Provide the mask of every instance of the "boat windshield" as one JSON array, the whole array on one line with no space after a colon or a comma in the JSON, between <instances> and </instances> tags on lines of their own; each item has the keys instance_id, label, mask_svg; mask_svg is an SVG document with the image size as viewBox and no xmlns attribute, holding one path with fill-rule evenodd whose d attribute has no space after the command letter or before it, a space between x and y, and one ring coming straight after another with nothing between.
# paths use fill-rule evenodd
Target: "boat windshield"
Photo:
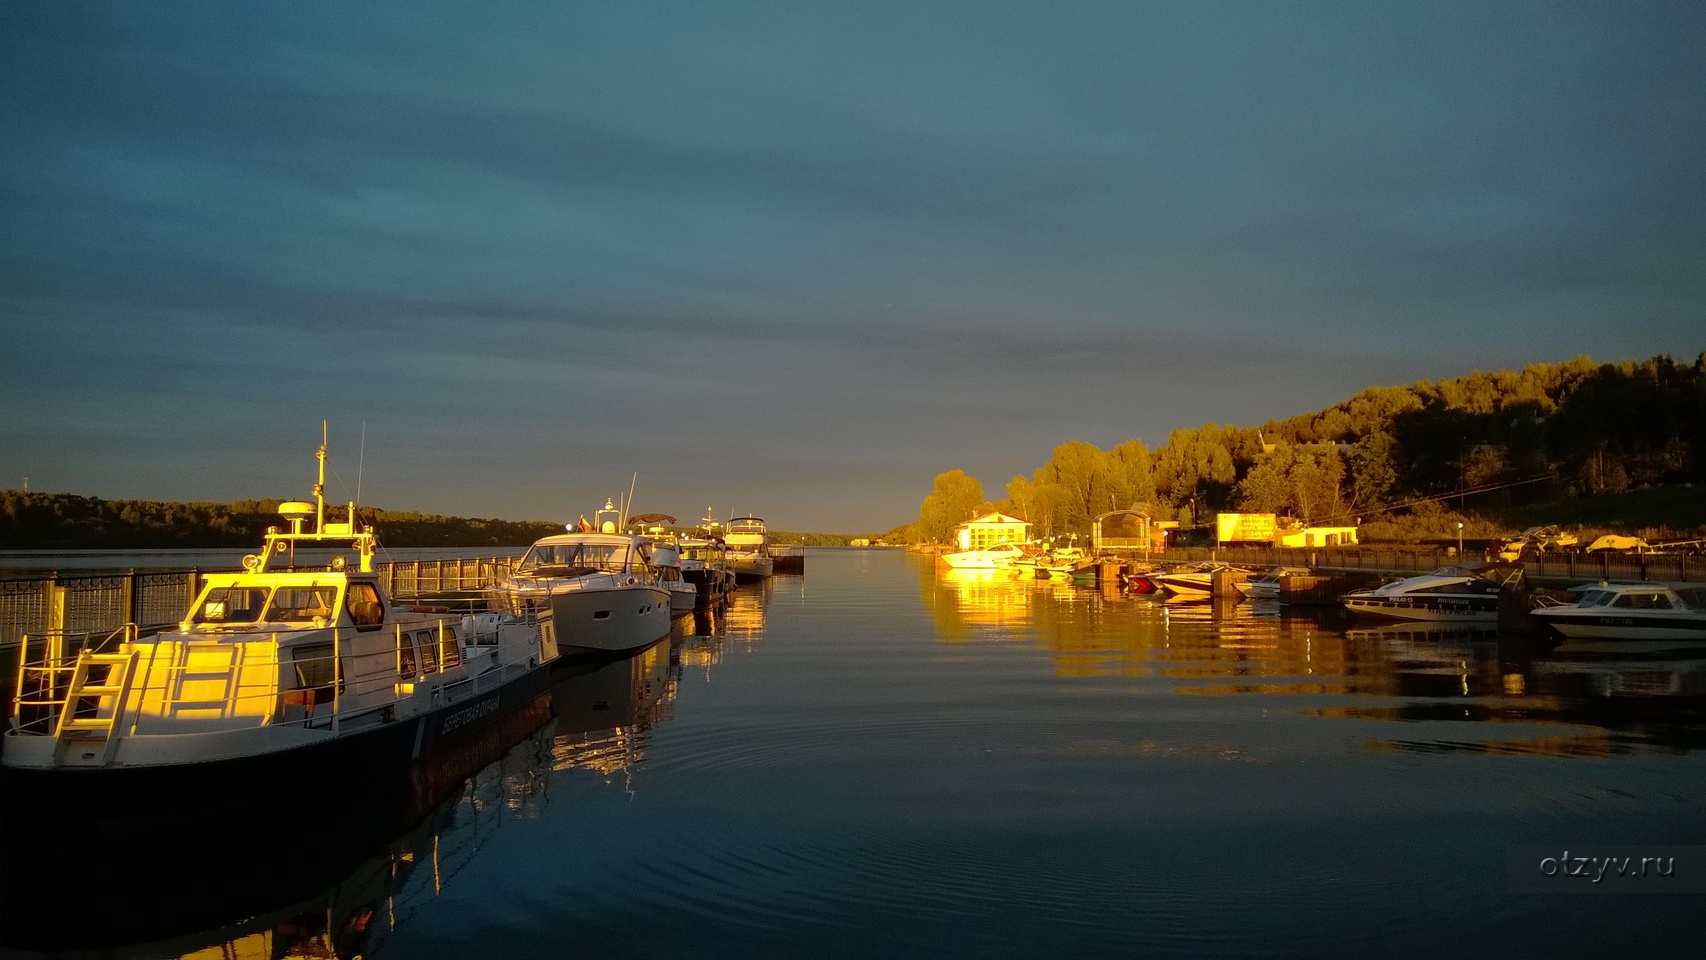
<instances>
[{"instance_id":1,"label":"boat windshield","mask_svg":"<svg viewBox=\"0 0 1706 960\"><path fill-rule=\"evenodd\" d=\"M328 619L337 608L338 589L334 586L284 586L276 590L263 618L269 622L305 622L317 619Z\"/></svg>"},{"instance_id":2,"label":"boat windshield","mask_svg":"<svg viewBox=\"0 0 1706 960\"><path fill-rule=\"evenodd\" d=\"M1615 598L1615 592L1599 590L1591 590L1583 593L1577 603L1578 607L1592 607L1605 605Z\"/></svg>"},{"instance_id":3,"label":"boat windshield","mask_svg":"<svg viewBox=\"0 0 1706 960\"><path fill-rule=\"evenodd\" d=\"M253 623L259 621L268 598L269 588L254 586L230 586L211 589L192 616L193 623Z\"/></svg>"},{"instance_id":4,"label":"boat windshield","mask_svg":"<svg viewBox=\"0 0 1706 960\"><path fill-rule=\"evenodd\" d=\"M577 576L595 572L620 573L626 570L630 548L630 544L584 543L534 544L517 567L517 573L539 576Z\"/></svg>"}]
</instances>

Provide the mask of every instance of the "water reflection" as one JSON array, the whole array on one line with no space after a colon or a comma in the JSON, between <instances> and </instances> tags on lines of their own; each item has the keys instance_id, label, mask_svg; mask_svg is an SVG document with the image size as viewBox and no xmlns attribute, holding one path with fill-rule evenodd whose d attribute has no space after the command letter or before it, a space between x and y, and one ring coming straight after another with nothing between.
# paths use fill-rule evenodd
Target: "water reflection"
<instances>
[{"instance_id":1,"label":"water reflection","mask_svg":"<svg viewBox=\"0 0 1706 960\"><path fill-rule=\"evenodd\" d=\"M624 659L585 667L554 682L551 693L555 719L555 733L551 748L552 768L555 772L583 768L605 776L628 772L643 760L645 743L652 727L672 717L678 686L672 670L672 651L678 638L674 635Z\"/></svg>"},{"instance_id":2,"label":"water reflection","mask_svg":"<svg viewBox=\"0 0 1706 960\"><path fill-rule=\"evenodd\" d=\"M369 953L424 900L438 895L487 836L505 823L534 815L549 772L551 699L545 694L458 745L423 759L394 790L341 796L329 783L285 784L300 800L290 817L258 819L240 830L209 816L207 832L173 830L166 845L158 823L123 823L120 810L101 832L118 840L79 854L70 849L80 825L65 825L56 838L38 847L15 833L8 836L5 935L9 956L38 956L27 950L98 950L103 957L347 957ZM219 804L240 813L245 801L237 794L222 798L185 798L186 808ZM23 867L21 846L32 846L30 869ZM250 784L248 789L279 789L281 785Z\"/></svg>"},{"instance_id":3,"label":"water reflection","mask_svg":"<svg viewBox=\"0 0 1706 960\"><path fill-rule=\"evenodd\" d=\"M1024 578L1002 571L922 569L923 597L942 643L1023 642L1052 653L1055 674L1064 677L1139 677L1175 696L1259 695L1305 697L1292 708L1298 716L1412 725L1369 740L1376 749L1513 752L1565 757L1600 757L1642 749L1697 750L1706 739L1706 643L1655 648L1628 644L1563 644L1528 636L1503 636L1487 625L1384 624L1351 618L1336 608L1297 607L1232 600L1186 602L1126 593L1114 585L1086 586Z\"/></svg>"}]
</instances>

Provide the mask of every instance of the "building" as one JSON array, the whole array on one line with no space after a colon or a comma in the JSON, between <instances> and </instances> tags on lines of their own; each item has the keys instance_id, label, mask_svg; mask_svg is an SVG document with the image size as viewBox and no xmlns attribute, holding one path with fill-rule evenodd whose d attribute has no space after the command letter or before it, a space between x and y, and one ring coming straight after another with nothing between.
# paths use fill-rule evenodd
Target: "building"
<instances>
[{"instance_id":1,"label":"building","mask_svg":"<svg viewBox=\"0 0 1706 960\"><path fill-rule=\"evenodd\" d=\"M1002 543L1023 543L1030 539L1030 522L997 512L975 518L956 527L956 542L960 551L983 549Z\"/></svg>"},{"instance_id":2,"label":"building","mask_svg":"<svg viewBox=\"0 0 1706 960\"><path fill-rule=\"evenodd\" d=\"M1092 524L1091 537L1092 552L1096 554L1115 553L1145 553L1162 550L1166 548L1165 530L1178 527L1177 521L1155 521L1144 512L1135 510L1115 510L1097 517Z\"/></svg>"}]
</instances>

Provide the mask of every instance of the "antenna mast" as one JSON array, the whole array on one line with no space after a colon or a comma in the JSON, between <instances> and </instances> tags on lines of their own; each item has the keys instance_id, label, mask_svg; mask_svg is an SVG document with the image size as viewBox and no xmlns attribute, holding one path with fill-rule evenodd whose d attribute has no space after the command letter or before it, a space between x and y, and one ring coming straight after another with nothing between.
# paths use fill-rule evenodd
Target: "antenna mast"
<instances>
[{"instance_id":1,"label":"antenna mast","mask_svg":"<svg viewBox=\"0 0 1706 960\"><path fill-rule=\"evenodd\" d=\"M316 533L325 529L325 510L323 496L325 469L325 464L327 453L327 421L323 419L322 424L322 440L317 452L318 468L318 480L313 489L316 500L317 513L316 518Z\"/></svg>"}]
</instances>

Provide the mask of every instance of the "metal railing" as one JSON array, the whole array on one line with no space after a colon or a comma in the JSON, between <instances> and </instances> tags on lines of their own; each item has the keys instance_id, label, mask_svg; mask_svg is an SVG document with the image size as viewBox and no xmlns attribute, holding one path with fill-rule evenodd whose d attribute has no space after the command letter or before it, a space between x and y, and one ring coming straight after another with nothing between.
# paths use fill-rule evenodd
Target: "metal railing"
<instances>
[{"instance_id":1,"label":"metal railing","mask_svg":"<svg viewBox=\"0 0 1706 960\"><path fill-rule=\"evenodd\" d=\"M145 635L180 623L202 587L203 569L70 575L0 579L0 648L7 652L27 634L106 634L132 622ZM517 558L497 557L383 562L374 567L392 600L407 601L474 593L509 574Z\"/></svg>"}]
</instances>

